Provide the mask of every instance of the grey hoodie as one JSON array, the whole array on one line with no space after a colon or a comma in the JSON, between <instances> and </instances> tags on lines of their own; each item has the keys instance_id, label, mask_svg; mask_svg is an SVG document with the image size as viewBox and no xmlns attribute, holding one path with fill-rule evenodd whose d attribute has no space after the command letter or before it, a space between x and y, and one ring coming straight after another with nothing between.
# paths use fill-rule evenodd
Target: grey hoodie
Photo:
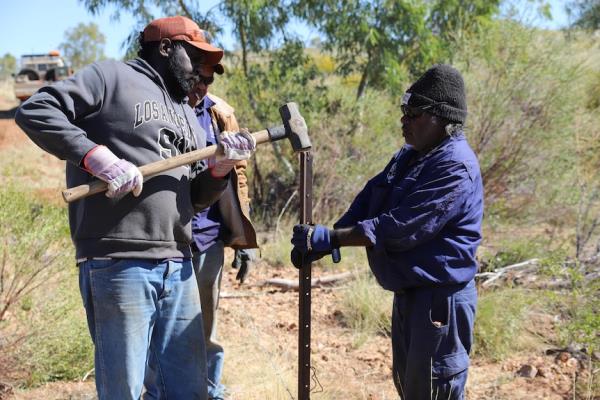
<instances>
[{"instance_id":1,"label":"grey hoodie","mask_svg":"<svg viewBox=\"0 0 600 400\"><path fill-rule=\"evenodd\" d=\"M128 62L106 61L92 64L70 78L42 89L21 105L16 114L15 121L38 146L61 159L67 160L66 175L67 188L87 183L96 179L78 166L87 152L98 144L105 145L118 156L140 166L205 146L205 133L199 125L192 109L184 102L177 102L170 96L160 75L145 60L138 59ZM205 163L201 162L191 167L179 167L146 180L141 195L136 198L130 194L118 200L99 194L69 204L69 221L77 258L98 257L164 259L190 256L191 222L195 207L200 209L216 201L226 186L228 179L213 179L206 169Z\"/></svg>"}]
</instances>

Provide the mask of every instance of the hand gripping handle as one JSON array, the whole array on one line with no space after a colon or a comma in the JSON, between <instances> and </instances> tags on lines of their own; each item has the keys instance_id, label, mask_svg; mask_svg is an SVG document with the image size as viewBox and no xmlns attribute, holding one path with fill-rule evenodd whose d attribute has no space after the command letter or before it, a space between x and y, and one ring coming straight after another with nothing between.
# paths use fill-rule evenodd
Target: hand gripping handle
<instances>
[{"instance_id":1,"label":"hand gripping handle","mask_svg":"<svg viewBox=\"0 0 600 400\"><path fill-rule=\"evenodd\" d=\"M179 155L166 159L158 161L139 167L140 172L145 179L171 169L191 164L198 161L206 159L213 156L219 151L219 146L212 145L201 149ZM95 180L89 184L85 184L63 190L62 195L65 202L69 203L94 194L101 193L107 190L107 183L100 180ZM279 126L268 130L262 130L252 134L258 145L272 140L269 131L274 130L280 131Z\"/></svg>"}]
</instances>

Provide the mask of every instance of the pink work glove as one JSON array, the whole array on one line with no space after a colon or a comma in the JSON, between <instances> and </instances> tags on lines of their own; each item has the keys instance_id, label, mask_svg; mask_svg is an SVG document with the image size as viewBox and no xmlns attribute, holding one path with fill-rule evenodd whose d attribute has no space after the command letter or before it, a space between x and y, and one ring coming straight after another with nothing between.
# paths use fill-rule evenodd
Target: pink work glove
<instances>
[{"instance_id":1,"label":"pink work glove","mask_svg":"<svg viewBox=\"0 0 600 400\"><path fill-rule=\"evenodd\" d=\"M229 132L226 131L221 133L219 145L223 151L208 160L208 165L213 177L221 178L228 174L235 165L237 163L242 160L246 160L250 158L256 149L256 140L246 129L242 129L239 133Z\"/></svg>"},{"instance_id":2,"label":"pink work glove","mask_svg":"<svg viewBox=\"0 0 600 400\"><path fill-rule=\"evenodd\" d=\"M118 158L113 152L103 145L98 145L88 152L83 161L83 165L86 170L108 184L108 189L105 195L110 198L119 197L131 191L135 197L139 196L142 190L143 184L143 176L137 167L128 161Z\"/></svg>"}]
</instances>

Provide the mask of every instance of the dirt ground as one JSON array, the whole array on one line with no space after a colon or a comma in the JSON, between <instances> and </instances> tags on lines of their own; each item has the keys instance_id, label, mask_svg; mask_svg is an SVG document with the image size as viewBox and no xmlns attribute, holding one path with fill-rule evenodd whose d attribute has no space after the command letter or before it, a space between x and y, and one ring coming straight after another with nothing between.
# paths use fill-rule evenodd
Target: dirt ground
<instances>
[{"instance_id":1,"label":"dirt ground","mask_svg":"<svg viewBox=\"0 0 600 400\"><path fill-rule=\"evenodd\" d=\"M272 267L260 261L245 285L241 286L235 281L235 271L228 267L225 271L220 309L219 329L226 354L224 378L231 399L296 399L296 356L298 325L297 318L298 293L263 285L264 280L275 277L297 280L297 271L292 267ZM356 335L344 324L339 304L346 286L327 288L318 288L313 291L312 358L314 370L312 399L358 399L381 400L398 398L391 379L391 354L389 337L374 336L358 342ZM470 370L467 399L553 399L573 399L573 382L580 377L583 366L569 359L557 359L555 355L545 355L543 347L532 354L515 354L502 363L492 363L476 358ZM31 159L32 169L43 165L43 172L36 175L40 179L31 178L41 195L60 202L59 189L64 186L63 163L37 149L15 124L13 119L15 102L0 100L0 157L4 160L17 157ZM17 400L96 399L92 376L84 382L55 382L36 389L16 390L9 398ZM524 366L533 366L539 371L529 378L518 376ZM314 271L315 276L323 275L323 271ZM231 251L226 256L231 259Z\"/></svg>"}]
</instances>

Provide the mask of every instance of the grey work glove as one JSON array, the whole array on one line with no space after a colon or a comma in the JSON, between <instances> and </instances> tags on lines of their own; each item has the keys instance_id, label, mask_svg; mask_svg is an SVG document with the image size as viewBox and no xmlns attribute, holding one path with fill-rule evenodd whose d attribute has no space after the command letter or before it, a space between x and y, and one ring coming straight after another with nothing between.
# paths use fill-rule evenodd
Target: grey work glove
<instances>
[{"instance_id":1,"label":"grey work glove","mask_svg":"<svg viewBox=\"0 0 600 400\"><path fill-rule=\"evenodd\" d=\"M247 275L253 263L257 259L257 254L256 249L236 249L234 257L232 264L232 268L239 270L235 278L241 282L239 283L244 283Z\"/></svg>"}]
</instances>

